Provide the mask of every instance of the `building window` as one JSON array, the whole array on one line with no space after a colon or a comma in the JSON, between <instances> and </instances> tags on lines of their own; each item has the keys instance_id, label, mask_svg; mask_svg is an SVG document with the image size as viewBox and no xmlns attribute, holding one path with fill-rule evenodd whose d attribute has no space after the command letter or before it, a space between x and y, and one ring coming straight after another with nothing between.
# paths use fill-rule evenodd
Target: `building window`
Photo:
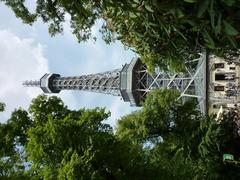
<instances>
[{"instance_id":1,"label":"building window","mask_svg":"<svg viewBox=\"0 0 240 180\"><path fill-rule=\"evenodd\" d=\"M223 74L215 74L215 80L225 80L225 75Z\"/></svg>"},{"instance_id":2,"label":"building window","mask_svg":"<svg viewBox=\"0 0 240 180\"><path fill-rule=\"evenodd\" d=\"M214 91L224 91L224 86L214 86Z\"/></svg>"},{"instance_id":3,"label":"building window","mask_svg":"<svg viewBox=\"0 0 240 180\"><path fill-rule=\"evenodd\" d=\"M215 74L215 78L216 82L218 80L234 80L235 76L236 75L227 73L225 74Z\"/></svg>"},{"instance_id":4,"label":"building window","mask_svg":"<svg viewBox=\"0 0 240 180\"><path fill-rule=\"evenodd\" d=\"M215 69L220 68L224 68L224 63L216 63L214 64L215 68Z\"/></svg>"},{"instance_id":5,"label":"building window","mask_svg":"<svg viewBox=\"0 0 240 180\"><path fill-rule=\"evenodd\" d=\"M235 70L235 67L230 67L230 70Z\"/></svg>"}]
</instances>

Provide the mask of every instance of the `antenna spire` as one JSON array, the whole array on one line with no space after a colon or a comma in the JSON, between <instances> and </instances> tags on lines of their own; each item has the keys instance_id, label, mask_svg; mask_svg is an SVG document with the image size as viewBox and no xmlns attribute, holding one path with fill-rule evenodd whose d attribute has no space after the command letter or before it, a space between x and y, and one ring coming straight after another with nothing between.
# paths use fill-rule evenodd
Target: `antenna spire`
<instances>
[{"instance_id":1,"label":"antenna spire","mask_svg":"<svg viewBox=\"0 0 240 180\"><path fill-rule=\"evenodd\" d=\"M36 80L28 80L30 81L25 81L21 84L23 84L23 86L30 87L40 87L40 81Z\"/></svg>"}]
</instances>

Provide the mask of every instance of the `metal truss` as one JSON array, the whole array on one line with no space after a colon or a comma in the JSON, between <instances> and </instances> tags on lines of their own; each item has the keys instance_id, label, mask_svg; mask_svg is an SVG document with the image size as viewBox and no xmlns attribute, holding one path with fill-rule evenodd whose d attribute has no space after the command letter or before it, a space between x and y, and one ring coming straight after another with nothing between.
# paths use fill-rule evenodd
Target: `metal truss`
<instances>
[{"instance_id":1,"label":"metal truss","mask_svg":"<svg viewBox=\"0 0 240 180\"><path fill-rule=\"evenodd\" d=\"M53 80L53 82L52 86L57 90L81 90L95 92L99 93L110 94L116 96L120 96L120 88L119 86L120 82L119 78L121 69L115 69L117 70L109 71L102 73L86 75L78 76L64 77L60 77Z\"/></svg>"},{"instance_id":2,"label":"metal truss","mask_svg":"<svg viewBox=\"0 0 240 180\"><path fill-rule=\"evenodd\" d=\"M138 94L142 95L141 99L144 99L147 93L153 89L161 88L174 89L178 90L180 93L179 99L183 99L184 101L189 98L197 98L201 112L206 115L206 53L202 53L199 58L191 61L187 62L186 67L186 73L179 73L163 72L158 69L155 70L155 73L149 73L147 69L144 65L135 73L137 74L136 91L142 92Z\"/></svg>"},{"instance_id":3,"label":"metal truss","mask_svg":"<svg viewBox=\"0 0 240 180\"><path fill-rule=\"evenodd\" d=\"M203 114L206 114L206 72L207 68L206 57L206 53L201 53L198 59L193 60L186 63L186 73L178 73L164 72L156 69L154 73L149 73L145 65L141 64L139 59L139 65L134 66L131 70L126 70L126 81L131 84L130 89L125 87L121 84L120 79L125 77L122 69L118 69L102 73L78 76L62 77L56 74L55 75L47 74L42 77L39 81L26 81L23 85L30 86L39 86L47 92L59 92L62 90L81 90L94 92L114 95L115 96L121 96L123 92L121 90L125 88L126 94L130 96L127 99L135 98L135 100L144 101L148 92L154 89L160 88L175 89L179 91L180 93L179 99L181 99L184 101L189 98L195 98L198 100L200 109ZM126 67L130 68L134 64L134 60ZM127 78L132 77L129 79Z\"/></svg>"},{"instance_id":4,"label":"metal truss","mask_svg":"<svg viewBox=\"0 0 240 180\"><path fill-rule=\"evenodd\" d=\"M23 82L24 87L25 86L27 86L31 87L32 85L32 87L36 86L40 86L40 81L36 80L31 80Z\"/></svg>"}]
</instances>

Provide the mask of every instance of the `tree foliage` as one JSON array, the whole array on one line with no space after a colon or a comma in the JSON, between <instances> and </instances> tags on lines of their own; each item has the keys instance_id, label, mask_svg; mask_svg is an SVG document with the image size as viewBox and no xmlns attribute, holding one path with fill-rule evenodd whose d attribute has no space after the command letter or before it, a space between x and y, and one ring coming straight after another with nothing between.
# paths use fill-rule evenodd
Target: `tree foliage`
<instances>
[{"instance_id":1,"label":"tree foliage","mask_svg":"<svg viewBox=\"0 0 240 180\"><path fill-rule=\"evenodd\" d=\"M0 102L0 112L4 111L5 107L5 104Z\"/></svg>"},{"instance_id":2,"label":"tree foliage","mask_svg":"<svg viewBox=\"0 0 240 180\"><path fill-rule=\"evenodd\" d=\"M239 158L239 135L236 135L236 128L237 124L233 120L233 114L223 117L223 120L219 123L215 120L215 116L206 117L202 117L196 109L196 104L190 101L182 102L177 101L178 93L172 90L157 90L149 94L144 104L143 109L138 112L125 116L118 121L117 134L120 139L126 139L134 146L140 147L144 157L148 159L147 163L154 171L161 170L159 176L168 179L183 179L187 178L192 179L211 179L228 178L237 179L239 176L239 167L224 164L222 158L223 154L227 153L232 154L238 159ZM228 169L227 173L224 169Z\"/></svg>"},{"instance_id":3,"label":"tree foliage","mask_svg":"<svg viewBox=\"0 0 240 180\"><path fill-rule=\"evenodd\" d=\"M55 97L49 97L42 95L33 100L28 112L20 109L13 112L10 119L5 124L1 124L0 129L0 155L1 159L0 164L1 168L0 177L34 177L42 179L119 179L125 179L128 175L137 176L136 170L133 168L138 162L139 153L135 149L130 147L127 143L118 140L114 134L111 126L102 122L110 115L103 109L99 108L91 109L69 110L59 98ZM27 169L25 166L26 163L30 165Z\"/></svg>"},{"instance_id":4,"label":"tree foliage","mask_svg":"<svg viewBox=\"0 0 240 180\"><path fill-rule=\"evenodd\" d=\"M70 3L66 0L56 1L58 0L40 0L36 1L36 8L32 13L25 5L25 1L11 0L1 0L14 11L16 16L22 19L24 23L32 24L39 18L49 25L49 31L51 35L62 32L66 16L70 16L70 22L73 34L75 34L79 41L85 41L91 38L91 29L98 19L104 19L101 31L106 42L110 42L118 38L123 44L137 52L150 69L156 66L163 68L171 67L172 69L183 70L185 61L196 57L203 48L218 55L223 56L230 51L235 54L239 46L239 30L240 26L239 21L240 15L239 10L240 6L240 2L235 0L183 0L179 1L175 0L160 0L162 1L152 0L147 1L141 0L125 0L121 1L113 0L106 0L92 1L88 0L80 1L74 1Z\"/></svg>"},{"instance_id":5,"label":"tree foliage","mask_svg":"<svg viewBox=\"0 0 240 180\"><path fill-rule=\"evenodd\" d=\"M9 179L7 178L18 179L25 179L28 177L25 173L24 161L25 162L26 162L25 155L22 151L22 147L26 144L27 140L27 131L28 129L31 125L31 121L29 117L27 112L21 109L17 110L15 110L12 114L11 118L5 123L1 123L0 126L0 177L4 179L4 178Z\"/></svg>"},{"instance_id":6,"label":"tree foliage","mask_svg":"<svg viewBox=\"0 0 240 180\"><path fill-rule=\"evenodd\" d=\"M173 131L175 135L179 133L179 136L189 136L188 131L195 127L197 123L190 123L193 121L199 123L201 117L199 113L196 109L196 103L188 101L184 103L177 100L179 93L173 90L163 89L165 90L156 90L152 92L148 95L143 107L142 110L126 116L119 120L118 123L119 136L121 136L125 133L124 131L130 132L131 130L136 131L140 135L141 133L141 138L146 140L150 139L160 138L160 137L164 139L170 137ZM126 135L127 138L132 136ZM180 137L179 141L182 141Z\"/></svg>"},{"instance_id":7,"label":"tree foliage","mask_svg":"<svg viewBox=\"0 0 240 180\"><path fill-rule=\"evenodd\" d=\"M237 161L239 157L240 139L238 130L239 110L235 109L223 114L221 121L217 122L214 116L202 117L196 108L196 103L192 101L177 101L179 94L173 90L154 90L147 98L142 109L125 116L118 121L115 134L111 126L102 122L110 115L105 110L100 108L91 109L69 110L58 97L49 97L42 95L34 99L28 111L20 109L14 111L7 122L0 124L0 178L28 179L32 178L47 179L151 179L156 178L161 179L240 179L239 167L232 164L223 163L222 157L224 153L233 154Z\"/></svg>"},{"instance_id":8,"label":"tree foliage","mask_svg":"<svg viewBox=\"0 0 240 180\"><path fill-rule=\"evenodd\" d=\"M102 1L88 1L90 0L82 1L74 1L70 3L66 0L57 1L49 0L37 0L35 5L36 5L35 9L32 13L25 4L25 0L0 0L3 2L9 7L10 7L18 18L22 19L23 22L32 25L39 17L45 24L47 22L50 35L54 35L57 33L63 33L63 24L65 21L66 15L70 15L70 21L73 34L75 34L79 41L85 41L90 38L91 34L91 28L95 23L95 22L99 17L101 11Z\"/></svg>"},{"instance_id":9,"label":"tree foliage","mask_svg":"<svg viewBox=\"0 0 240 180\"><path fill-rule=\"evenodd\" d=\"M184 0L180 1L170 1L166 0L160 1L153 0L147 1L135 0L133 1L128 1L120 2L115 6L106 7L104 13L107 24L106 25L107 29L118 34L118 37L124 44L133 48L140 54L142 59L149 67L156 66L165 67L169 65L173 67L177 67L181 69L183 64L187 59L196 57L197 53L204 48L219 55L222 55L230 49L235 49L239 48L239 20L240 15L238 11L240 4L238 1L227 1L205 0L201 1L197 0L191 1Z\"/></svg>"},{"instance_id":10,"label":"tree foliage","mask_svg":"<svg viewBox=\"0 0 240 180\"><path fill-rule=\"evenodd\" d=\"M110 179L124 176L123 170L125 161L128 160L124 153L120 153L124 148L124 144L122 144L113 136L112 128L108 125L101 122L110 115L103 110L98 108L91 110L82 109L77 111L72 111L67 108L59 98L52 97L41 96L35 99L30 107L30 111L33 116L34 122L34 126L28 130L28 134L29 140L27 144L26 149L28 156L28 160L33 164L31 169L32 173L36 174L45 179L53 179L57 178L62 179L74 179L81 177L84 179L98 179L105 178Z\"/></svg>"}]
</instances>

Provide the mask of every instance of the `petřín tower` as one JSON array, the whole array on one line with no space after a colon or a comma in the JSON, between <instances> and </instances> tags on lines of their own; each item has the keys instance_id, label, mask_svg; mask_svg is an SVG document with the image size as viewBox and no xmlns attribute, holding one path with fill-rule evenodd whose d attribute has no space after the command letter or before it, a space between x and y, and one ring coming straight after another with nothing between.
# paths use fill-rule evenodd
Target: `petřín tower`
<instances>
[{"instance_id":1,"label":"pet\u0159\u00edn tower","mask_svg":"<svg viewBox=\"0 0 240 180\"><path fill-rule=\"evenodd\" d=\"M177 89L180 93L180 98L184 100L187 98L196 98L199 103L199 107L202 113L206 114L206 54L201 54L199 58L188 62L187 63L186 73L179 74L167 72L163 72L158 69L156 69L154 73L149 73L145 65L143 65L139 59L133 59L129 64L125 64L122 68L101 73L77 76L62 77L58 74L46 74L38 81L26 81L22 84L26 86L37 86L41 88L44 93L58 93L63 90L80 90L108 94L116 96L121 96L123 100L129 102L133 106L140 106L145 99L148 92L154 89L160 88Z\"/></svg>"}]
</instances>

